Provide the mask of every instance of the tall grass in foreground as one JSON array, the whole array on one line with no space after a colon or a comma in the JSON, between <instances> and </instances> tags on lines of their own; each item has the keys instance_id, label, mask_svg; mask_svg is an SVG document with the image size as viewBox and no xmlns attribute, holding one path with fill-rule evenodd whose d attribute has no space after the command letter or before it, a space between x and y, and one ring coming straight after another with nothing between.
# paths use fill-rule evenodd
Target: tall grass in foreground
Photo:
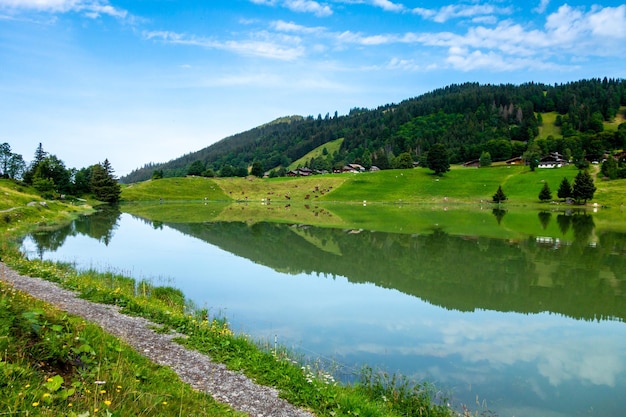
<instances>
[{"instance_id":1,"label":"tall grass in foreground","mask_svg":"<svg viewBox=\"0 0 626 417\"><path fill-rule=\"evenodd\" d=\"M2 415L59 416L234 416L239 414L202 393L193 390L188 384L182 383L175 373L168 368L156 365L114 337L107 334L97 326L53 308L0 282L0 410Z\"/></svg>"},{"instance_id":2,"label":"tall grass in foreground","mask_svg":"<svg viewBox=\"0 0 626 417\"><path fill-rule=\"evenodd\" d=\"M138 282L120 275L93 271L77 272L70 265L25 259L17 254L3 251L3 259L23 274L42 277L79 292L81 297L94 301L119 305L125 313L146 317L162 326L159 330L165 332L175 330L187 336L178 342L207 354L214 360L224 363L231 369L242 372L259 383L276 387L282 397L294 404L312 410L317 416L430 416L443 417L472 414L465 410L456 411L427 384L413 384L399 377L388 378L369 370L357 377L358 382L351 385L338 384L325 370L303 365L282 349L265 349L245 335L233 333L223 319L208 316L208 311L187 306L179 290L168 287L155 287L146 281ZM46 325L53 332L67 329L68 335L58 339L54 333L47 336L55 345L42 345L37 348L54 353L40 370L30 353L17 348L5 362L13 366L32 368L30 379L17 379L12 382L2 403L11 403L14 410L45 405L51 412L41 415L54 415L61 410L69 415L72 410L88 411L94 415L228 415L233 412L219 407L209 399L179 385L169 386L166 381L179 381L168 370L151 364L115 339L104 335L90 336L97 328L58 313L64 319L58 322L38 313L26 317L22 327L29 328L28 317ZM47 383L59 384L59 393L49 391L51 403L43 402ZM197 403L197 413L178 414L178 407L190 408L192 403ZM21 307L12 314L11 322L28 310L25 303L18 303ZM76 359L89 365L88 372L72 365ZM23 388L27 384L35 390L26 395ZM27 333L25 337L41 340L37 334ZM95 386L97 381L106 381L106 387ZM21 342L10 340L9 345L22 346ZM38 312L50 309L40 304ZM14 293L12 300L24 296ZM111 414L98 414L104 410L110 410ZM14 332L4 329L2 335ZM136 401L140 398L144 401L140 406ZM2 304L0 311L7 310Z\"/></svg>"}]
</instances>

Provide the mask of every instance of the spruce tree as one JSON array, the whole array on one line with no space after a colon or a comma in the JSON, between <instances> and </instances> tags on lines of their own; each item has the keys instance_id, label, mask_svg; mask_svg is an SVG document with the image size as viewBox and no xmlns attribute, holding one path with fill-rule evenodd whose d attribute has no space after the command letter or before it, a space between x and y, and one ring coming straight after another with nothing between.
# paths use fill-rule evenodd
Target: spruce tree
<instances>
[{"instance_id":1,"label":"spruce tree","mask_svg":"<svg viewBox=\"0 0 626 417\"><path fill-rule=\"evenodd\" d=\"M566 177L564 177L560 184L557 194L558 198L565 200L566 199L572 197L572 188L569 182Z\"/></svg>"},{"instance_id":2,"label":"spruce tree","mask_svg":"<svg viewBox=\"0 0 626 417\"><path fill-rule=\"evenodd\" d=\"M493 195L492 200L493 198L493 202L498 203L504 202L507 198L503 191L501 186L499 186L497 192Z\"/></svg>"},{"instance_id":3,"label":"spruce tree","mask_svg":"<svg viewBox=\"0 0 626 417\"><path fill-rule=\"evenodd\" d=\"M552 200L552 195L551 191L547 182L544 182L544 184L538 196L540 201L544 202Z\"/></svg>"},{"instance_id":4,"label":"spruce tree","mask_svg":"<svg viewBox=\"0 0 626 417\"><path fill-rule=\"evenodd\" d=\"M91 186L93 192L97 199L104 202L113 203L120 201L121 192L121 188L113 174L113 170L107 158L105 161L101 164L97 164L92 167Z\"/></svg>"},{"instance_id":5,"label":"spruce tree","mask_svg":"<svg viewBox=\"0 0 626 417\"><path fill-rule=\"evenodd\" d=\"M572 195L575 200L579 203L582 201L583 204L592 199L596 189L592 178L587 171L580 171L575 178L574 183L572 189Z\"/></svg>"}]
</instances>

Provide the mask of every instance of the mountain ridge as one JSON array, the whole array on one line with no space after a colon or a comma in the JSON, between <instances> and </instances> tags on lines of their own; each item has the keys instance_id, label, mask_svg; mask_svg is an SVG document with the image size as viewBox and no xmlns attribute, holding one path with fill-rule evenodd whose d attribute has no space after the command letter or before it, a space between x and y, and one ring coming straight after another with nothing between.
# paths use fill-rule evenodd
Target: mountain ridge
<instances>
[{"instance_id":1,"label":"mountain ridge","mask_svg":"<svg viewBox=\"0 0 626 417\"><path fill-rule=\"evenodd\" d=\"M494 85L474 83L452 84L400 102L383 105L373 109L355 107L346 115L291 116L284 116L244 132L232 135L197 151L186 154L164 163L149 163L119 179L127 183L146 180L159 170L165 177L186 176L194 164L194 175L244 176L255 162L265 172L286 167L312 150L330 141L345 138L339 151L313 159L308 164L311 168L328 169L347 163L359 163L365 166L375 165L382 169L394 168L395 158L407 152L414 161L420 161L434 143L441 142L447 146L452 164L479 158L482 152L489 152L494 161L522 155L531 141L543 139L542 148L545 153L570 151L572 155L602 153L609 149L620 149L626 139L626 126L620 126L616 132L604 131L603 123L614 120L626 104L626 81L622 79L608 79L604 77L551 85L532 82L517 85L509 84ZM555 123L562 134L556 137L539 138L539 128L542 124L541 113L557 112Z\"/></svg>"}]
</instances>

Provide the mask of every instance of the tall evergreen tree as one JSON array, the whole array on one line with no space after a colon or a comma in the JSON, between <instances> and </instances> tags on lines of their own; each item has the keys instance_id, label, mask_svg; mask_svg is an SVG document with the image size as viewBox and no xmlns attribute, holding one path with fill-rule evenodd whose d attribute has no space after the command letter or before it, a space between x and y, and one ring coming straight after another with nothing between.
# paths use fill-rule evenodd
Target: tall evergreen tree
<instances>
[{"instance_id":1,"label":"tall evergreen tree","mask_svg":"<svg viewBox=\"0 0 626 417\"><path fill-rule=\"evenodd\" d=\"M120 201L121 192L121 188L113 174L113 170L107 158L103 163L94 165L92 168L91 181L92 190L97 199L104 202L114 203Z\"/></svg>"},{"instance_id":2,"label":"tall evergreen tree","mask_svg":"<svg viewBox=\"0 0 626 417\"><path fill-rule=\"evenodd\" d=\"M565 200L566 199L572 197L572 188L570 183L566 177L564 177L560 184L557 194L558 198Z\"/></svg>"},{"instance_id":3,"label":"tall evergreen tree","mask_svg":"<svg viewBox=\"0 0 626 417\"><path fill-rule=\"evenodd\" d=\"M583 204L592 199L596 189L593 179L587 171L581 170L575 178L574 183L572 189L572 195L575 200L579 203L582 201Z\"/></svg>"},{"instance_id":4,"label":"tall evergreen tree","mask_svg":"<svg viewBox=\"0 0 626 417\"><path fill-rule=\"evenodd\" d=\"M538 196L540 201L544 202L552 200L552 195L551 191L547 182L544 182L543 186Z\"/></svg>"},{"instance_id":5,"label":"tall evergreen tree","mask_svg":"<svg viewBox=\"0 0 626 417\"><path fill-rule=\"evenodd\" d=\"M497 190L497 191L493 196L492 198L493 202L498 203L499 203L503 202L507 200L507 198L502 189L501 185L500 185Z\"/></svg>"}]
</instances>

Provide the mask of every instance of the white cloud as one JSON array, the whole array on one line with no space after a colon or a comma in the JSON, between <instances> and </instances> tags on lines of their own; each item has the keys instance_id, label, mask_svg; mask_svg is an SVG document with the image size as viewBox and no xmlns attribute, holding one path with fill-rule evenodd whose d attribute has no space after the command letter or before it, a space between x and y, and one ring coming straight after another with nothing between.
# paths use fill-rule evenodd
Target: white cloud
<instances>
[{"instance_id":1,"label":"white cloud","mask_svg":"<svg viewBox=\"0 0 626 417\"><path fill-rule=\"evenodd\" d=\"M52 13L62 13L75 12L82 13L86 16L92 18L97 18L103 15L107 15L115 18L124 19L129 15L126 10L111 6L106 0L95 0L91 1L85 0L0 0L0 9L19 11L34 11Z\"/></svg>"},{"instance_id":2,"label":"white cloud","mask_svg":"<svg viewBox=\"0 0 626 417\"><path fill-rule=\"evenodd\" d=\"M533 10L534 13L543 14L546 10L550 2L550 0L540 0L540 4L534 9Z\"/></svg>"},{"instance_id":3,"label":"white cloud","mask_svg":"<svg viewBox=\"0 0 626 417\"><path fill-rule=\"evenodd\" d=\"M171 44L195 46L211 49L217 49L229 51L240 55L253 56L286 61L292 61L304 55L305 49L301 46L299 38L286 36L276 36L263 32L257 33L256 38L243 40L216 40L208 38L197 37L179 33L167 31L147 31L143 33L143 37L148 40L156 40Z\"/></svg>"},{"instance_id":4,"label":"white cloud","mask_svg":"<svg viewBox=\"0 0 626 417\"><path fill-rule=\"evenodd\" d=\"M255 4L273 7L279 5L292 11L300 13L311 13L319 17L324 17L334 14L330 6L326 4L322 4L314 0L249 0Z\"/></svg>"},{"instance_id":5,"label":"white cloud","mask_svg":"<svg viewBox=\"0 0 626 417\"><path fill-rule=\"evenodd\" d=\"M499 15L509 15L514 11L509 7L504 8L491 5L482 5L478 4L474 5L465 5L455 4L442 7L438 9L415 8L411 9L411 12L420 16L425 19L432 20L438 23L444 23L451 19L462 18L474 18L482 16Z\"/></svg>"},{"instance_id":6,"label":"white cloud","mask_svg":"<svg viewBox=\"0 0 626 417\"><path fill-rule=\"evenodd\" d=\"M293 22L287 22L280 20L271 23L270 27L275 30L282 32L286 32L306 34L311 34L324 32L326 28L320 27L309 27L297 24Z\"/></svg>"},{"instance_id":7,"label":"white cloud","mask_svg":"<svg viewBox=\"0 0 626 417\"><path fill-rule=\"evenodd\" d=\"M405 8L402 4L394 3L388 0L372 0L372 5L379 7L386 11L396 12L400 12L404 10L405 10Z\"/></svg>"},{"instance_id":8,"label":"white cloud","mask_svg":"<svg viewBox=\"0 0 626 417\"><path fill-rule=\"evenodd\" d=\"M615 8L609 7L590 13L588 17L591 31L596 36L621 39L626 38L626 5L622 5Z\"/></svg>"},{"instance_id":9,"label":"white cloud","mask_svg":"<svg viewBox=\"0 0 626 417\"><path fill-rule=\"evenodd\" d=\"M333 13L332 9L328 5L324 5L312 0L285 0L284 5L289 9L296 12L308 13L312 13L320 17L332 15Z\"/></svg>"}]
</instances>

